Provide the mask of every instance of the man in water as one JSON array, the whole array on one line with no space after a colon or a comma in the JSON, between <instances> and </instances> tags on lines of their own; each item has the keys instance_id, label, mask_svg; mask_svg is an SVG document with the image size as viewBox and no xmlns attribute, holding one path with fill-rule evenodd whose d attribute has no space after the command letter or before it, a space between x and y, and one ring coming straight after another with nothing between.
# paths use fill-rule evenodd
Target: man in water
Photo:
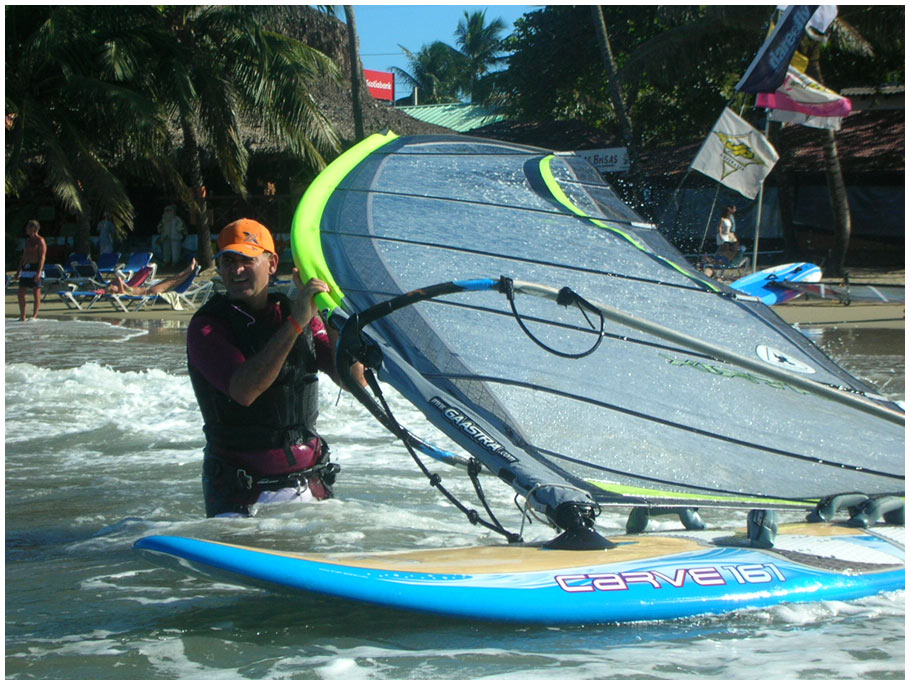
<instances>
[{"instance_id":1,"label":"man in water","mask_svg":"<svg viewBox=\"0 0 910 685\"><path fill-rule=\"evenodd\" d=\"M47 253L47 245L43 237L39 235L40 225L37 220L33 219L28 221L25 227L26 237L24 249L15 278L19 280L18 301L21 321L26 321L26 289L32 289L34 301L32 318L37 319L41 301L41 281Z\"/></svg>"},{"instance_id":2,"label":"man in water","mask_svg":"<svg viewBox=\"0 0 910 685\"><path fill-rule=\"evenodd\" d=\"M214 297L194 315L189 325L187 341L189 373L202 414L207 442L203 465L203 488L207 516L249 516L251 504L281 501L323 499L331 497L336 465L329 463L327 444L314 432L318 412L317 371L323 371L339 384L332 357L338 332L323 323L313 298L317 293L330 291L327 284L315 278L302 285L298 271L292 270L297 293L293 301L282 294L268 293L269 278L277 272L279 260L272 236L264 225L249 219L241 219L226 226L218 236L217 268L228 293ZM362 368L357 364L354 377L362 379Z\"/></svg>"}]
</instances>

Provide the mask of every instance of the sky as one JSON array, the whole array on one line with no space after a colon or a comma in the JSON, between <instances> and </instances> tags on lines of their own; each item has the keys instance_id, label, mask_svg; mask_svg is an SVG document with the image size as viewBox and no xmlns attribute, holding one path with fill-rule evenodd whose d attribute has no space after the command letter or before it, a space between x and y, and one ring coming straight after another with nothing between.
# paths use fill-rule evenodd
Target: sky
<instances>
[{"instance_id":1,"label":"sky","mask_svg":"<svg viewBox=\"0 0 910 685\"><path fill-rule=\"evenodd\" d=\"M365 69L387 72L393 66L409 71L408 61L400 49L399 44L415 54L424 45L439 40L455 47L455 30L465 11L469 13L486 8L487 23L497 18L502 18L507 27L502 36L511 33L514 21L527 12L541 9L541 5L388 5L355 5L355 18L360 41L361 60ZM410 95L410 88L396 78L395 99ZM344 20L343 12L338 12L339 19Z\"/></svg>"}]
</instances>

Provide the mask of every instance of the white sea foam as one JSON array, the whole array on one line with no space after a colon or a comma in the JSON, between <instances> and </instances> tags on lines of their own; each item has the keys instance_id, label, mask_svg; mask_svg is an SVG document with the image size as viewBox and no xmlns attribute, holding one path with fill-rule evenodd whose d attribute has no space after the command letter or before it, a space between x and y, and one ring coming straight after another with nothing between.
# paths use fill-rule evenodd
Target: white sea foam
<instances>
[{"instance_id":1,"label":"white sea foam","mask_svg":"<svg viewBox=\"0 0 910 685\"><path fill-rule=\"evenodd\" d=\"M185 350L180 340L109 324L39 321L33 326L6 326L6 675L13 678L160 679L316 678L323 679L634 679L902 678L904 657L903 592L851 602L794 605L677 622L567 628L486 625L347 605L328 600L282 596L200 579L150 564L129 549L137 538L160 533L303 551L347 552L502 543L502 538L473 525L432 488L402 446L359 405L328 382L321 383L319 426L342 468L334 500L302 506L278 504L261 508L256 519L204 520L200 482L202 435L199 415L185 369ZM391 389L388 398L398 419L415 433L445 449L462 452ZM518 530L521 520L510 487L487 475L482 482L493 507L507 528ZM477 508L473 489L462 471L426 459L427 464L459 498ZM627 511L605 509L598 522L609 531L623 529ZM546 539L551 530L537 522L525 528L526 539ZM658 528L679 525L670 519L655 519Z\"/></svg>"}]
</instances>

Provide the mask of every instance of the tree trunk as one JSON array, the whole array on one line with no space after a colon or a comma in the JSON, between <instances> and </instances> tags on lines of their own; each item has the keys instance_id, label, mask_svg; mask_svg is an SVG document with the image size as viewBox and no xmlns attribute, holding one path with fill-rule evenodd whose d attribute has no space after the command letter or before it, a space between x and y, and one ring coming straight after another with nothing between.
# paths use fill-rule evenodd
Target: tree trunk
<instances>
[{"instance_id":1,"label":"tree trunk","mask_svg":"<svg viewBox=\"0 0 910 685\"><path fill-rule=\"evenodd\" d=\"M834 213L835 225L834 244L825 265L825 270L829 276L839 276L843 275L852 227L851 216L846 187L839 160L834 131L827 128L824 132L824 152L826 177Z\"/></svg>"},{"instance_id":2,"label":"tree trunk","mask_svg":"<svg viewBox=\"0 0 910 685\"><path fill-rule=\"evenodd\" d=\"M825 262L826 276L842 276L843 274L852 226L849 203L835 139L835 131L826 128L823 132L823 144L826 178L834 216L834 245ZM820 46L816 43L810 52L807 73L824 86L824 83L819 63Z\"/></svg>"},{"instance_id":3,"label":"tree trunk","mask_svg":"<svg viewBox=\"0 0 910 685\"><path fill-rule=\"evenodd\" d=\"M365 136L363 120L361 85L363 79L359 51L359 41L356 26L354 7L346 4L344 10L348 31L349 54L351 81L352 104L356 142L363 140Z\"/></svg>"},{"instance_id":4,"label":"tree trunk","mask_svg":"<svg viewBox=\"0 0 910 685\"><path fill-rule=\"evenodd\" d=\"M781 129L779 126L775 126L769 139L781 155L776 171L778 183L777 187L778 195L778 207L780 214L782 226L783 247L785 258L789 261L795 261L797 257L798 246L794 222L794 211L796 192L793 175L783 170L792 157L791 151L782 148L779 138Z\"/></svg>"},{"instance_id":5,"label":"tree trunk","mask_svg":"<svg viewBox=\"0 0 910 685\"><path fill-rule=\"evenodd\" d=\"M632 184L632 189L641 204L643 199L639 195L640 190L637 154L635 149L632 124L625 105L608 35L601 8L598 4L591 7L594 26L606 74L607 91L618 120L621 136L628 150L630 164L629 177Z\"/></svg>"},{"instance_id":6,"label":"tree trunk","mask_svg":"<svg viewBox=\"0 0 910 685\"><path fill-rule=\"evenodd\" d=\"M778 206L780 213L782 225L785 258L790 261L796 260L798 256L798 246L794 224L794 201L795 191L792 174L784 172L779 176L778 195Z\"/></svg>"},{"instance_id":7,"label":"tree trunk","mask_svg":"<svg viewBox=\"0 0 910 685\"><path fill-rule=\"evenodd\" d=\"M184 138L184 147L189 163L190 184L192 188L198 218L197 255L197 262L204 271L213 265L213 257L211 245L211 228L199 150L196 136L191 124L187 117L182 117L181 121Z\"/></svg>"},{"instance_id":8,"label":"tree trunk","mask_svg":"<svg viewBox=\"0 0 910 685\"><path fill-rule=\"evenodd\" d=\"M622 95L620 84L616 76L616 68L608 35L601 8L598 4L591 7L594 21L594 25L607 77L607 90L618 119L623 140L629 146L632 142L632 127Z\"/></svg>"}]
</instances>

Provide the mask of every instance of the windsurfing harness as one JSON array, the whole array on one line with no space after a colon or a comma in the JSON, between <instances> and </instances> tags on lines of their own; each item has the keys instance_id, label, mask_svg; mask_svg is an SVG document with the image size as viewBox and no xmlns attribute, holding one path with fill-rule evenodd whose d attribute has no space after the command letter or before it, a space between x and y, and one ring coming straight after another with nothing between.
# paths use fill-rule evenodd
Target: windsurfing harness
<instances>
[{"instance_id":1,"label":"windsurfing harness","mask_svg":"<svg viewBox=\"0 0 910 685\"><path fill-rule=\"evenodd\" d=\"M314 338L308 325L297 340L274 383L248 407L244 407L216 388L193 366L189 364L189 373L204 422L204 432L210 449L217 454L283 448L288 464L267 468L269 472L282 473L295 470L296 461L290 446L305 444L317 436L313 428L318 415L317 373L318 369ZM274 333L275 325L270 319L256 319L224 297L214 297L199 311L199 315L213 316L228 321L236 346L249 358L262 349ZM289 311L290 302L284 295L270 295L270 304L281 308L282 312Z\"/></svg>"},{"instance_id":2,"label":"windsurfing harness","mask_svg":"<svg viewBox=\"0 0 910 685\"><path fill-rule=\"evenodd\" d=\"M339 465L330 463L328 449L318 438L313 438L311 442L316 458L315 465L299 471L273 476L263 475L237 466L217 457L207 450L203 462L203 490L207 518L227 513L238 513L246 516L250 515L250 506L258 501L261 494L266 491L276 491L288 488L296 489L298 494L308 489L315 500L323 500L333 496L332 488Z\"/></svg>"}]
</instances>

